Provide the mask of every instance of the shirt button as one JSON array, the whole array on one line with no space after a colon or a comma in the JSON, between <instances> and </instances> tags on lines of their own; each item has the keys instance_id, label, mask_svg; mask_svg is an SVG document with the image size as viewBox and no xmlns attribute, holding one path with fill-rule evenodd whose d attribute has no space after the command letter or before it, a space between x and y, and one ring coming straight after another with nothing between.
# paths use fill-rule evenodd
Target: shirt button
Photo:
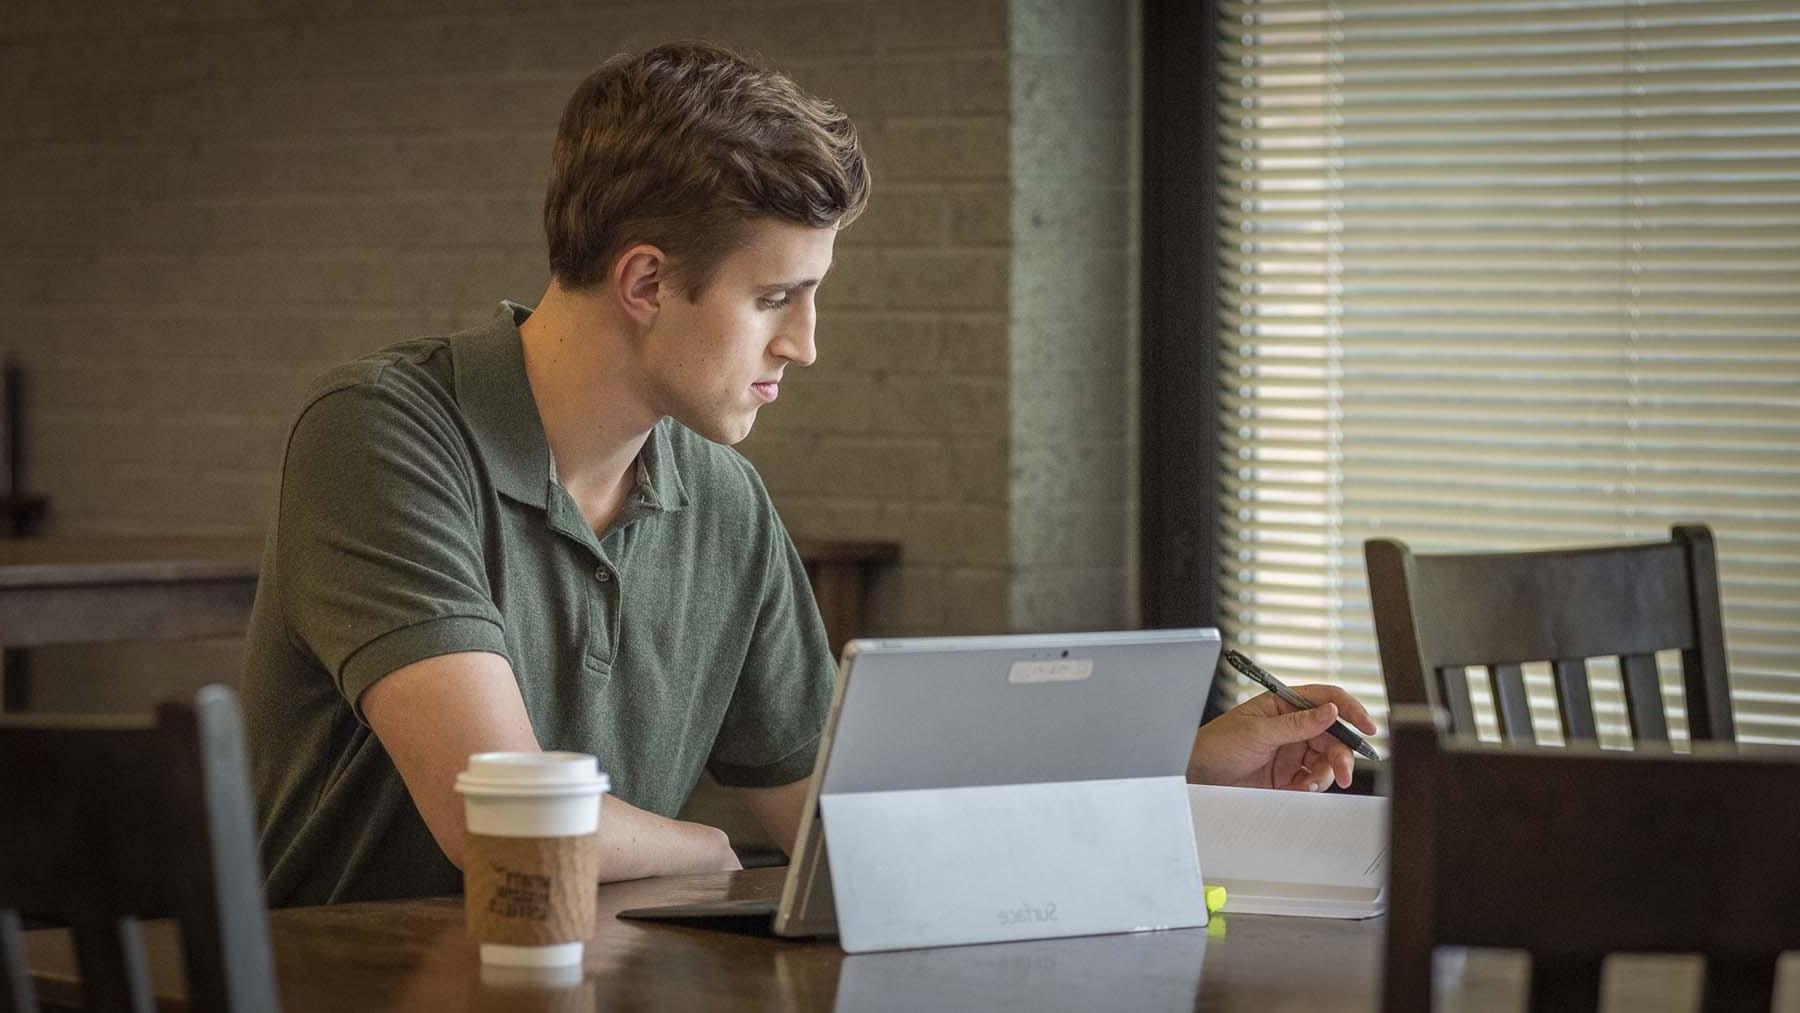
<instances>
[{"instance_id":1,"label":"shirt button","mask_svg":"<svg viewBox=\"0 0 1800 1013\"><path fill-rule=\"evenodd\" d=\"M604 568L596 569L594 576L596 580L603 583L607 582L611 580L611 575L609 571Z\"/></svg>"}]
</instances>

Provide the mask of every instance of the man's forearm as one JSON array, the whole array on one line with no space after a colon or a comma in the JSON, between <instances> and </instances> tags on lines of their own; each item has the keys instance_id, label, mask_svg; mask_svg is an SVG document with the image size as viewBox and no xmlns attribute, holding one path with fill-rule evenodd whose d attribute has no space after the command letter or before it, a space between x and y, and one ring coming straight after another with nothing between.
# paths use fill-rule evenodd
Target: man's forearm
<instances>
[{"instance_id":1,"label":"man's forearm","mask_svg":"<svg viewBox=\"0 0 1800 1013\"><path fill-rule=\"evenodd\" d=\"M726 834L714 827L666 818L637 808L611 795L603 798L598 836L601 848L599 881L604 882L668 875L736 869L740 867Z\"/></svg>"}]
</instances>

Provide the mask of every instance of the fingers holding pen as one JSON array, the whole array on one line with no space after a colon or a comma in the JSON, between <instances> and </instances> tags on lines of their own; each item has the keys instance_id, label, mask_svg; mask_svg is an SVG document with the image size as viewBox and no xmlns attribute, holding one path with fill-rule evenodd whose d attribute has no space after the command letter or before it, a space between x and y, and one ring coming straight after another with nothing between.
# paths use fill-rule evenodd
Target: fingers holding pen
<instances>
[{"instance_id":1,"label":"fingers holding pen","mask_svg":"<svg viewBox=\"0 0 1800 1013\"><path fill-rule=\"evenodd\" d=\"M1328 780L1334 780L1340 789L1346 789L1351 785L1355 762L1355 758L1351 749L1335 739L1330 739L1324 750L1330 773Z\"/></svg>"},{"instance_id":2,"label":"fingers holding pen","mask_svg":"<svg viewBox=\"0 0 1800 1013\"><path fill-rule=\"evenodd\" d=\"M1365 734L1374 735L1377 727L1363 704L1352 695L1338 686L1326 684L1308 684L1294 687L1295 692L1317 705L1323 706L1328 703L1336 705L1339 716Z\"/></svg>"}]
</instances>

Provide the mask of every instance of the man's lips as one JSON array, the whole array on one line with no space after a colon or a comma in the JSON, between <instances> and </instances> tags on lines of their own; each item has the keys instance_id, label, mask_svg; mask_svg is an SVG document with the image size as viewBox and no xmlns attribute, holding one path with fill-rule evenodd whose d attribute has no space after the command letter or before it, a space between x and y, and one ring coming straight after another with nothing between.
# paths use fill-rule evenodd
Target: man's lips
<instances>
[{"instance_id":1,"label":"man's lips","mask_svg":"<svg viewBox=\"0 0 1800 1013\"><path fill-rule=\"evenodd\" d=\"M779 395L779 381L761 381L752 384L752 389L758 398L765 402L773 402Z\"/></svg>"}]
</instances>

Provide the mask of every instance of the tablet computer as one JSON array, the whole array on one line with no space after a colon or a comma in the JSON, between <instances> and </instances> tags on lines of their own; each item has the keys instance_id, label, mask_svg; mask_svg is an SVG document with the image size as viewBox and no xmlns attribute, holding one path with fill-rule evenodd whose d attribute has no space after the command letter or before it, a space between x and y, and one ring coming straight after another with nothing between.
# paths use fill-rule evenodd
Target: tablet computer
<instances>
[{"instance_id":1,"label":"tablet computer","mask_svg":"<svg viewBox=\"0 0 1800 1013\"><path fill-rule=\"evenodd\" d=\"M856 640L846 644L789 871L779 897L629 910L619 917L698 922L725 918L740 928L762 924L783 937L840 934L851 951L1200 925L1205 919L1185 789L1185 767L1221 652L1217 630L1205 629Z\"/></svg>"}]
</instances>

